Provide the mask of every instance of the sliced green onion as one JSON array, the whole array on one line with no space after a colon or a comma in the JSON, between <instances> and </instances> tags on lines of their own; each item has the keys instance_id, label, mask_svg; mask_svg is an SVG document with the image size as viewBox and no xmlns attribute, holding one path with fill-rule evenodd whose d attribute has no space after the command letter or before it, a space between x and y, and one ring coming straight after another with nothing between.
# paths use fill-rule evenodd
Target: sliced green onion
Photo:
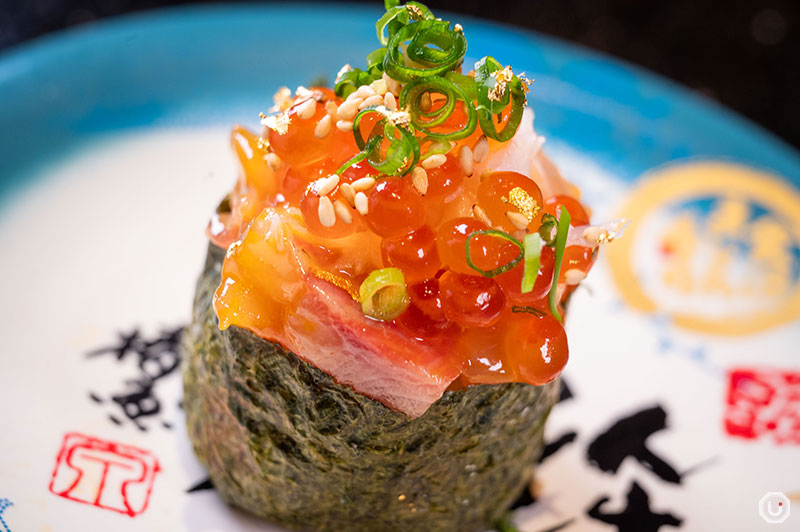
<instances>
[{"instance_id":1,"label":"sliced green onion","mask_svg":"<svg viewBox=\"0 0 800 532\"><path fill-rule=\"evenodd\" d=\"M475 231L469 234L465 242L466 261L469 267L473 269L482 275L491 278L506 272L513 268L523 260L524 254L524 248L522 243L512 236L502 231L493 230ZM472 239L482 235L489 236L506 240L517 246L520 250L519 254L513 259L507 263L491 270L484 270L475 265L472 260L470 246Z\"/></svg>"},{"instance_id":2,"label":"sliced green onion","mask_svg":"<svg viewBox=\"0 0 800 532\"><path fill-rule=\"evenodd\" d=\"M361 151L337 169L335 173L339 176L350 167L368 158L380 143L383 137L377 136L369 140Z\"/></svg>"},{"instance_id":3,"label":"sliced green onion","mask_svg":"<svg viewBox=\"0 0 800 532\"><path fill-rule=\"evenodd\" d=\"M448 81L459 87L467 95L467 99L471 102L477 100L477 87L474 78L454 71L445 73L444 78Z\"/></svg>"},{"instance_id":4,"label":"sliced green onion","mask_svg":"<svg viewBox=\"0 0 800 532\"><path fill-rule=\"evenodd\" d=\"M396 126L388 121L388 117L392 115L383 106L370 106L360 111L353 120L353 130L356 143L362 152L367 151L366 158L372 167L385 175L405 175L418 163L420 156L419 143L411 130L404 127ZM369 142L377 142L371 149L366 150L368 142L364 139L360 130L360 123L363 117L370 113L377 113L384 117L375 124L370 135ZM382 153L381 146L384 140L389 143L384 153ZM374 141L375 137L382 140Z\"/></svg>"},{"instance_id":5,"label":"sliced green onion","mask_svg":"<svg viewBox=\"0 0 800 532\"><path fill-rule=\"evenodd\" d=\"M408 11L403 6L397 5L390 8L387 3L386 13L376 22L376 29L379 42L384 46L388 43L389 39L386 35L385 32L386 27L394 20Z\"/></svg>"},{"instance_id":6,"label":"sliced green onion","mask_svg":"<svg viewBox=\"0 0 800 532\"><path fill-rule=\"evenodd\" d=\"M500 63L488 56L475 63L475 81L477 85L477 99L478 103L477 110L481 128L487 137L503 142L511 139L518 129L526 102L525 91L521 80L516 75L508 82L502 95L499 100L495 101L489 98L490 91L495 88L497 81L494 73L502 69ZM505 125L501 131L497 132L492 116L498 114L498 124L501 120L501 113L511 101L511 112Z\"/></svg>"},{"instance_id":7,"label":"sliced green onion","mask_svg":"<svg viewBox=\"0 0 800 532\"><path fill-rule=\"evenodd\" d=\"M434 77L422 77L414 79L406 84L400 94L399 101L399 108L408 108L412 123L415 128L423 132L430 138L436 140L458 140L468 137L475 131L478 121L477 112L468 95L461 87L442 77L436 76ZM467 115L467 122L462 129L448 133L438 132L430 129L441 125L447 121L453 113L458 102L461 102ZM425 94L441 94L446 98L444 103L436 109L428 111L421 110L421 100Z\"/></svg>"},{"instance_id":8,"label":"sliced green onion","mask_svg":"<svg viewBox=\"0 0 800 532\"><path fill-rule=\"evenodd\" d=\"M403 272L397 268L385 268L372 271L362 283L359 289L359 298L364 314L377 320L388 321L396 318L406 310L410 302L407 292Z\"/></svg>"},{"instance_id":9,"label":"sliced green onion","mask_svg":"<svg viewBox=\"0 0 800 532\"><path fill-rule=\"evenodd\" d=\"M387 45L390 37L397 30L392 31L394 25L393 22L399 22L402 26L414 21L410 15L408 6L413 6L412 9L416 8L415 11L421 16L423 20L433 19L434 17L428 7L418 2L410 2L404 5L398 5L397 2L393 2L394 6L390 7L387 2L386 7L386 13L376 22L376 29L379 42L383 45ZM385 36L387 27L389 28L389 37Z\"/></svg>"},{"instance_id":10,"label":"sliced green onion","mask_svg":"<svg viewBox=\"0 0 800 532\"><path fill-rule=\"evenodd\" d=\"M508 83L509 94L511 94L512 104L511 112L505 125L502 130L498 132L489 111L481 105L477 107L478 116L482 131L488 137L501 142L505 142L511 139L516 132L521 122L526 101L523 89L520 81L515 79Z\"/></svg>"},{"instance_id":11,"label":"sliced green onion","mask_svg":"<svg viewBox=\"0 0 800 532\"><path fill-rule=\"evenodd\" d=\"M547 213L542 216L542 223L538 231L546 246L554 246L556 238L556 232L555 232L558 220L552 215Z\"/></svg>"},{"instance_id":12,"label":"sliced green onion","mask_svg":"<svg viewBox=\"0 0 800 532\"><path fill-rule=\"evenodd\" d=\"M384 116L365 139L357 126L363 114L359 113L354 121L354 136L361 152L338 169L338 174L365 158L377 170L388 175L407 175L420 160L420 144L429 141L442 143L468 138L479 126L487 137L502 142L510 140L519 128L526 103L525 94L527 87L520 77L506 70L502 78L497 74L504 69L496 59L487 56L476 63L474 78L457 72L463 61L467 45L461 26L436 18L425 5L414 1L401 5L399 0L384 0L386 11L376 23L376 31L381 47L367 54L367 70L353 69L341 74L333 90L338 97L346 98L360 87L380 79L385 74L404 85L399 97L399 107L408 111L411 120L391 118L385 108L380 111ZM452 115L459 102L463 107L467 122L461 129L454 131L440 131ZM423 107L423 99L434 94L444 95L444 101L438 99L436 108ZM550 245L549 240L542 231L541 236ZM503 125L504 113L509 116Z\"/></svg>"},{"instance_id":13,"label":"sliced green onion","mask_svg":"<svg viewBox=\"0 0 800 532\"><path fill-rule=\"evenodd\" d=\"M367 66L368 70L374 67L381 67L382 65L383 57L385 56L386 48L382 47L375 50L366 56Z\"/></svg>"},{"instance_id":14,"label":"sliced green onion","mask_svg":"<svg viewBox=\"0 0 800 532\"><path fill-rule=\"evenodd\" d=\"M339 97L345 98L359 87L363 85L367 85L376 80L381 78L381 74L378 68L374 68L367 72L356 68L343 73L335 85L334 92Z\"/></svg>"},{"instance_id":15,"label":"sliced green onion","mask_svg":"<svg viewBox=\"0 0 800 532\"><path fill-rule=\"evenodd\" d=\"M494 101L488 98L489 93L495 86L497 81L493 74L498 71L502 70L503 66L491 56L485 56L474 64L475 77L474 79L477 90L476 98L480 105L484 106L490 114L500 114L509 103L510 95L508 89L504 92L500 100Z\"/></svg>"},{"instance_id":16,"label":"sliced green onion","mask_svg":"<svg viewBox=\"0 0 800 532\"><path fill-rule=\"evenodd\" d=\"M555 247L555 256L552 286L549 295L549 305L552 315L559 321L563 321L558 309L558 302L556 299L557 295L558 283L563 260L567 237L570 225L571 217L567 209L564 205L560 205L560 217L558 221L558 226Z\"/></svg>"},{"instance_id":17,"label":"sliced green onion","mask_svg":"<svg viewBox=\"0 0 800 532\"><path fill-rule=\"evenodd\" d=\"M521 293L527 293L532 291L539 272L541 250L542 246L542 239L538 233L534 233L526 235L523 242L524 252L524 271L521 284Z\"/></svg>"},{"instance_id":18,"label":"sliced green onion","mask_svg":"<svg viewBox=\"0 0 800 532\"><path fill-rule=\"evenodd\" d=\"M432 155L439 154L447 154L455 145L455 143L451 141L433 141L430 145L426 151L426 155L421 159L424 159Z\"/></svg>"},{"instance_id":19,"label":"sliced green onion","mask_svg":"<svg viewBox=\"0 0 800 532\"><path fill-rule=\"evenodd\" d=\"M438 20L424 20L406 25L401 28L389 38L383 65L384 71L395 80L407 82L415 78L441 75L460 66L466 51L466 40L461 32L450 29L450 22ZM412 61L422 67L406 65L406 56ZM408 44L404 53L402 46L407 40Z\"/></svg>"}]
</instances>

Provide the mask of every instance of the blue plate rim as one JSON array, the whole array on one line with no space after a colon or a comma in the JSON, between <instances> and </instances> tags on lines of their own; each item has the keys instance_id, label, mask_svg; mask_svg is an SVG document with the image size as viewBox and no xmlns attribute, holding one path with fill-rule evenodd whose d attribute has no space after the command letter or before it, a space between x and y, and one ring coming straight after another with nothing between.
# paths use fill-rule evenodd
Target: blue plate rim
<instances>
[{"instance_id":1,"label":"blue plate rim","mask_svg":"<svg viewBox=\"0 0 800 532\"><path fill-rule=\"evenodd\" d=\"M190 24L223 17L234 19L245 16L265 16L278 13L300 13L314 8L320 14L344 9L358 11L360 15L379 12L377 6L354 3L325 4L313 2L279 2L261 5L240 3L173 6L120 15L89 24L69 28L39 37L0 52L0 95L6 85L21 75L31 73L43 68L70 47L89 47L128 32L145 30L153 24ZM677 82L622 59L554 37L512 25L489 21L455 13L443 13L444 16L482 30L503 31L515 37L543 45L551 51L597 62L602 67L617 70L621 68L631 75L630 79L618 79L618 85L640 83L650 91L670 101L690 108L717 125L733 129L736 134L747 135L764 150L770 152L766 159L780 160L782 168L800 169L800 152L780 137L756 123L719 103L693 91ZM792 182L799 184L794 176L784 175Z\"/></svg>"}]
</instances>

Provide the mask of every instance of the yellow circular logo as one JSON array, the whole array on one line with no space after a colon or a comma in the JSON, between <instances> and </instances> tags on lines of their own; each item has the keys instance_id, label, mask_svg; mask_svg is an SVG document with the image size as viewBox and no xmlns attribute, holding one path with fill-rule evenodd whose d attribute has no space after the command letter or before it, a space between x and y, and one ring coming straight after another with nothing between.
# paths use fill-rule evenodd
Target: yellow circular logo
<instances>
[{"instance_id":1,"label":"yellow circular logo","mask_svg":"<svg viewBox=\"0 0 800 532\"><path fill-rule=\"evenodd\" d=\"M800 192L788 183L774 176L749 167L721 162L694 162L671 166L657 171L641 181L621 210L622 216L632 221L622 238L607 247L607 255L615 282L624 299L633 307L648 312L660 312L670 316L675 324L687 329L722 335L752 334L800 318Z\"/></svg>"}]
</instances>

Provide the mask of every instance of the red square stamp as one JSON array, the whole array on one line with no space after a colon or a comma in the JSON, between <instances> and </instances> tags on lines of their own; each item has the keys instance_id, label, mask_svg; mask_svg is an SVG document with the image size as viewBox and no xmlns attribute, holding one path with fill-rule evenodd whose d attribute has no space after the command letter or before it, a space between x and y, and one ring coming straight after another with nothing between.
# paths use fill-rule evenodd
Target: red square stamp
<instances>
[{"instance_id":1,"label":"red square stamp","mask_svg":"<svg viewBox=\"0 0 800 532\"><path fill-rule=\"evenodd\" d=\"M147 508L155 477L160 470L159 462L150 452L128 445L102 440L77 433L68 433L64 437L56 462L49 487L50 491L56 495L75 501L122 513L133 517L143 512Z\"/></svg>"},{"instance_id":2,"label":"red square stamp","mask_svg":"<svg viewBox=\"0 0 800 532\"><path fill-rule=\"evenodd\" d=\"M731 436L749 439L757 439L771 435L777 444L800 444L800 372L796 372L766 369L734 369L729 372L729 384L727 396L727 408L724 421L726 432Z\"/></svg>"}]
</instances>

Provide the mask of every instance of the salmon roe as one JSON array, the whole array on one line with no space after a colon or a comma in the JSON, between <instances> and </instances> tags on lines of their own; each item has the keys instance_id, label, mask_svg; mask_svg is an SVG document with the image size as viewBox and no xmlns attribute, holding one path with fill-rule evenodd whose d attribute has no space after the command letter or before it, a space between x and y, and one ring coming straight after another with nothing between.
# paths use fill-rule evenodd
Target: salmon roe
<instances>
[{"instance_id":1,"label":"salmon roe","mask_svg":"<svg viewBox=\"0 0 800 532\"><path fill-rule=\"evenodd\" d=\"M532 291L521 292L525 267L519 246L490 232L500 230L521 243L526 234L538 232L544 213L559 217L562 204L569 210L573 228L589 224L588 212L576 198L567 195L544 176L489 170L487 160L506 145L489 142L490 155L473 162L473 151L481 143L480 132L455 143L440 162L425 169L423 187L420 175L384 176L363 159L337 175L336 171L359 152L351 131L338 127L331 113L344 102L327 89L313 89L312 94L292 99L285 113L285 131L269 128L264 139L238 126L232 133L232 144L239 163L240 177L224 208L220 208L209 227L209 236L218 247L237 247L224 261L223 276L252 280L248 288L225 280L216 295L215 308L222 324L245 326L270 339L280 338L308 288L308 278L328 280L332 290L343 290L357 301L361 283L374 270L397 267L403 274L409 303L405 311L390 322L374 322L374 327L399 327L412 341L437 346L443 356L461 368L460 384L523 382L539 385L556 378L569 357L564 327L550 314L548 302L556 259L553 247L543 246ZM573 238L564 253L558 285L573 285L587 273L596 259L596 248L577 244ZM463 112L457 109L447 127L457 131L465 120ZM479 273L492 271L492 278ZM558 293L570 293L567 286Z\"/></svg>"}]
</instances>

